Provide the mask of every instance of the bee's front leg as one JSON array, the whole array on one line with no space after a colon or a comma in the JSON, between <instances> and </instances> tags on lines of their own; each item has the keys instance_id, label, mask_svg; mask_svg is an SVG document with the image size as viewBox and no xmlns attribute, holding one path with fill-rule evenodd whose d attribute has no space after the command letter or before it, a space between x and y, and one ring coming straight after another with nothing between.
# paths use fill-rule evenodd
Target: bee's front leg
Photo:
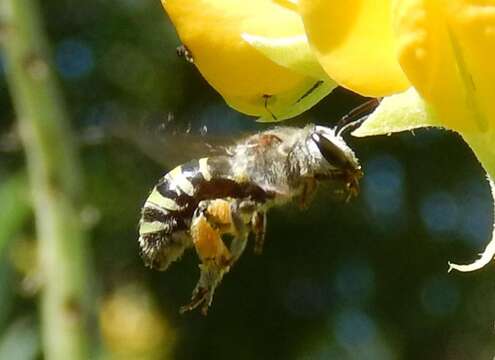
<instances>
[{"instance_id":1,"label":"bee's front leg","mask_svg":"<svg viewBox=\"0 0 495 360\"><path fill-rule=\"evenodd\" d=\"M317 183L315 179L313 178L306 178L304 181L303 188L302 192L299 198L299 205L301 209L306 209L313 198L317 188Z\"/></svg>"}]
</instances>

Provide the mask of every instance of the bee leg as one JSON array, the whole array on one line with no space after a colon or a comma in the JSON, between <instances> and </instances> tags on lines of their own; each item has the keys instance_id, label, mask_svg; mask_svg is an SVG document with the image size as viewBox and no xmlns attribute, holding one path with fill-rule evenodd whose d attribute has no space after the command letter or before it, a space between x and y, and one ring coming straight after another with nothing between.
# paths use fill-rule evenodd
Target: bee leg
<instances>
[{"instance_id":1,"label":"bee leg","mask_svg":"<svg viewBox=\"0 0 495 360\"><path fill-rule=\"evenodd\" d=\"M237 234L243 234L238 236L241 240L245 235L246 241L250 231L252 231L255 237L255 243L254 250L255 254L261 254L262 252L265 237L266 227L266 211L262 210L263 204L261 203L250 200L242 200L237 207L238 211L232 211L233 215L232 217L234 225L239 229L243 229L242 231L238 230ZM233 256L235 250L231 249ZM247 229L247 224L249 224L249 229ZM236 214L238 219L236 222Z\"/></svg>"},{"instance_id":2,"label":"bee leg","mask_svg":"<svg viewBox=\"0 0 495 360\"><path fill-rule=\"evenodd\" d=\"M208 260L199 265L199 267L201 272L199 280L192 294L190 302L179 309L181 314L195 309L201 306L201 311L202 315L206 316L211 305L216 288L220 283L225 273L229 271L229 267L215 262L214 260Z\"/></svg>"},{"instance_id":3,"label":"bee leg","mask_svg":"<svg viewBox=\"0 0 495 360\"><path fill-rule=\"evenodd\" d=\"M249 234L250 230L246 224L246 220L250 217L252 212L256 205L255 203L249 200L245 200L243 201L236 201L231 204L231 215L233 231L234 238L233 239L230 246L230 250L232 257L232 264L237 261L244 251L247 244Z\"/></svg>"},{"instance_id":4,"label":"bee leg","mask_svg":"<svg viewBox=\"0 0 495 360\"><path fill-rule=\"evenodd\" d=\"M306 209L313 198L316 191L317 185L316 180L312 178L309 178L304 181L303 190L300 196L299 201L299 205L301 209Z\"/></svg>"},{"instance_id":5,"label":"bee leg","mask_svg":"<svg viewBox=\"0 0 495 360\"><path fill-rule=\"evenodd\" d=\"M180 308L181 313L192 310L200 306L202 314L206 315L209 307L211 304L215 290L221 281L225 273L230 270L231 260L232 256L222 240L219 230L215 229L205 215L207 207L199 205L193 217L191 228L191 236L198 255L203 263L200 266L200 278L193 292L190 303Z\"/></svg>"},{"instance_id":6,"label":"bee leg","mask_svg":"<svg viewBox=\"0 0 495 360\"><path fill-rule=\"evenodd\" d=\"M183 44L176 48L176 52L179 57L184 57L186 61L190 63L194 63L194 59L190 50Z\"/></svg>"},{"instance_id":7,"label":"bee leg","mask_svg":"<svg viewBox=\"0 0 495 360\"><path fill-rule=\"evenodd\" d=\"M254 253L260 255L262 252L265 239L266 229L266 223L267 219L266 215L266 211L257 211L253 213L251 224L252 222L252 228L255 238Z\"/></svg>"}]
</instances>

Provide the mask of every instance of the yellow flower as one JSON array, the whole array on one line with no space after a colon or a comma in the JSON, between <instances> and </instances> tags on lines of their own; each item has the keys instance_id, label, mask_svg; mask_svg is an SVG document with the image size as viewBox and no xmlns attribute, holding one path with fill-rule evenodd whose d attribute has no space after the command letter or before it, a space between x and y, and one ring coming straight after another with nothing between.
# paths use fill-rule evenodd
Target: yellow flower
<instances>
[{"instance_id":1,"label":"yellow flower","mask_svg":"<svg viewBox=\"0 0 495 360\"><path fill-rule=\"evenodd\" d=\"M424 126L437 126L451 129L460 133L473 150L492 180L495 176L495 73L495 0L359 0L347 1L303 0L162 0L183 42L191 51L197 66L203 75L231 106L242 112L259 116L265 121L282 120L296 115L312 106L332 90L336 83L364 95L380 97L386 96L381 105L354 135L361 136L389 133ZM470 266L450 265L459 270L473 270L486 264L495 254L495 233L494 238L480 260Z\"/></svg>"},{"instance_id":2,"label":"yellow flower","mask_svg":"<svg viewBox=\"0 0 495 360\"><path fill-rule=\"evenodd\" d=\"M364 0L333 2L322 0L300 0L300 10L306 28L309 41L323 67L334 80L352 90L370 96L380 96L401 93L386 98L375 112L355 134L359 136L382 134L411 129L422 126L437 126L449 128L460 133L473 150L492 180L495 176L495 68L492 63L495 58L495 1L455 0ZM469 266L450 265L455 269L467 271L482 267L495 256L495 232L494 237L480 260ZM412 85L413 89L401 92L407 87ZM494 193L493 181L489 180Z\"/></svg>"},{"instance_id":3,"label":"yellow flower","mask_svg":"<svg viewBox=\"0 0 495 360\"><path fill-rule=\"evenodd\" d=\"M306 41L303 24L296 10L296 4L288 0L162 0L163 5L175 27L182 42L191 53L194 63L204 77L224 98L229 105L242 112L260 117L267 121L281 120L297 115L313 105L326 95L336 86L321 69L316 60L311 61L312 56ZM301 61L293 60L299 57Z\"/></svg>"},{"instance_id":4,"label":"yellow flower","mask_svg":"<svg viewBox=\"0 0 495 360\"><path fill-rule=\"evenodd\" d=\"M363 95L376 96L390 95L406 89L411 84L434 109L445 126L461 132L488 131L495 121L495 69L492 62L495 57L495 1L439 0L397 0L329 2L324 0L301 0L301 12L310 42L314 49L320 62L329 75L340 84Z\"/></svg>"},{"instance_id":5,"label":"yellow flower","mask_svg":"<svg viewBox=\"0 0 495 360\"><path fill-rule=\"evenodd\" d=\"M409 85L395 57L395 39L390 29L391 21L391 9L390 1L384 0L369 1L363 0L341 1L315 0L300 0L300 13L303 19L309 42L313 48L318 59L329 76L342 86L367 96L382 96L406 89Z\"/></svg>"}]
</instances>

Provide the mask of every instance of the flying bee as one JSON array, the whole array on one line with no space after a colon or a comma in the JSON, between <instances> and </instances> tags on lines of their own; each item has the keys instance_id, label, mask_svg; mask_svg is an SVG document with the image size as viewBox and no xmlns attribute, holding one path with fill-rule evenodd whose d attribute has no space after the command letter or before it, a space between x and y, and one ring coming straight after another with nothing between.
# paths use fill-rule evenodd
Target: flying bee
<instances>
[{"instance_id":1,"label":"flying bee","mask_svg":"<svg viewBox=\"0 0 495 360\"><path fill-rule=\"evenodd\" d=\"M177 167L165 175L152 190L144 205L139 226L139 243L144 261L147 266L160 270L166 270L172 262L180 258L187 248L194 247L200 259L200 276L189 303L181 308L182 313L199 307L205 316L211 304L215 290L224 276L232 267L242 254L248 241L249 235L253 233L255 253L261 253L265 236L266 214L271 207L281 205L297 198L302 206L307 205L320 182L330 181L345 189L347 199L357 195L359 190L359 180L363 175L358 159L343 139L341 130L308 124L305 128L277 127L245 138L225 150L223 154L191 161ZM232 238L228 247L223 241L226 236Z\"/></svg>"}]
</instances>

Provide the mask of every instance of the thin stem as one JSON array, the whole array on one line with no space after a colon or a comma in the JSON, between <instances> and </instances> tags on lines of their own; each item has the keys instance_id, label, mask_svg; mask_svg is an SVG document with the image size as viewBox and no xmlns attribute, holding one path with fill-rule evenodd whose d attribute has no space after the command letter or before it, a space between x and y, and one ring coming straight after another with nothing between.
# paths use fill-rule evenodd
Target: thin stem
<instances>
[{"instance_id":1,"label":"thin stem","mask_svg":"<svg viewBox=\"0 0 495 360\"><path fill-rule=\"evenodd\" d=\"M79 166L70 132L68 118L57 83L52 70L48 46L43 27L38 0L0 0L0 36L6 59L6 74L17 115L21 139L25 150L35 212L39 245L39 258L43 279L43 287L41 298L42 339L45 359L87 359L87 336L85 331L88 276L86 239L80 223L77 207L80 185Z\"/></svg>"}]
</instances>

